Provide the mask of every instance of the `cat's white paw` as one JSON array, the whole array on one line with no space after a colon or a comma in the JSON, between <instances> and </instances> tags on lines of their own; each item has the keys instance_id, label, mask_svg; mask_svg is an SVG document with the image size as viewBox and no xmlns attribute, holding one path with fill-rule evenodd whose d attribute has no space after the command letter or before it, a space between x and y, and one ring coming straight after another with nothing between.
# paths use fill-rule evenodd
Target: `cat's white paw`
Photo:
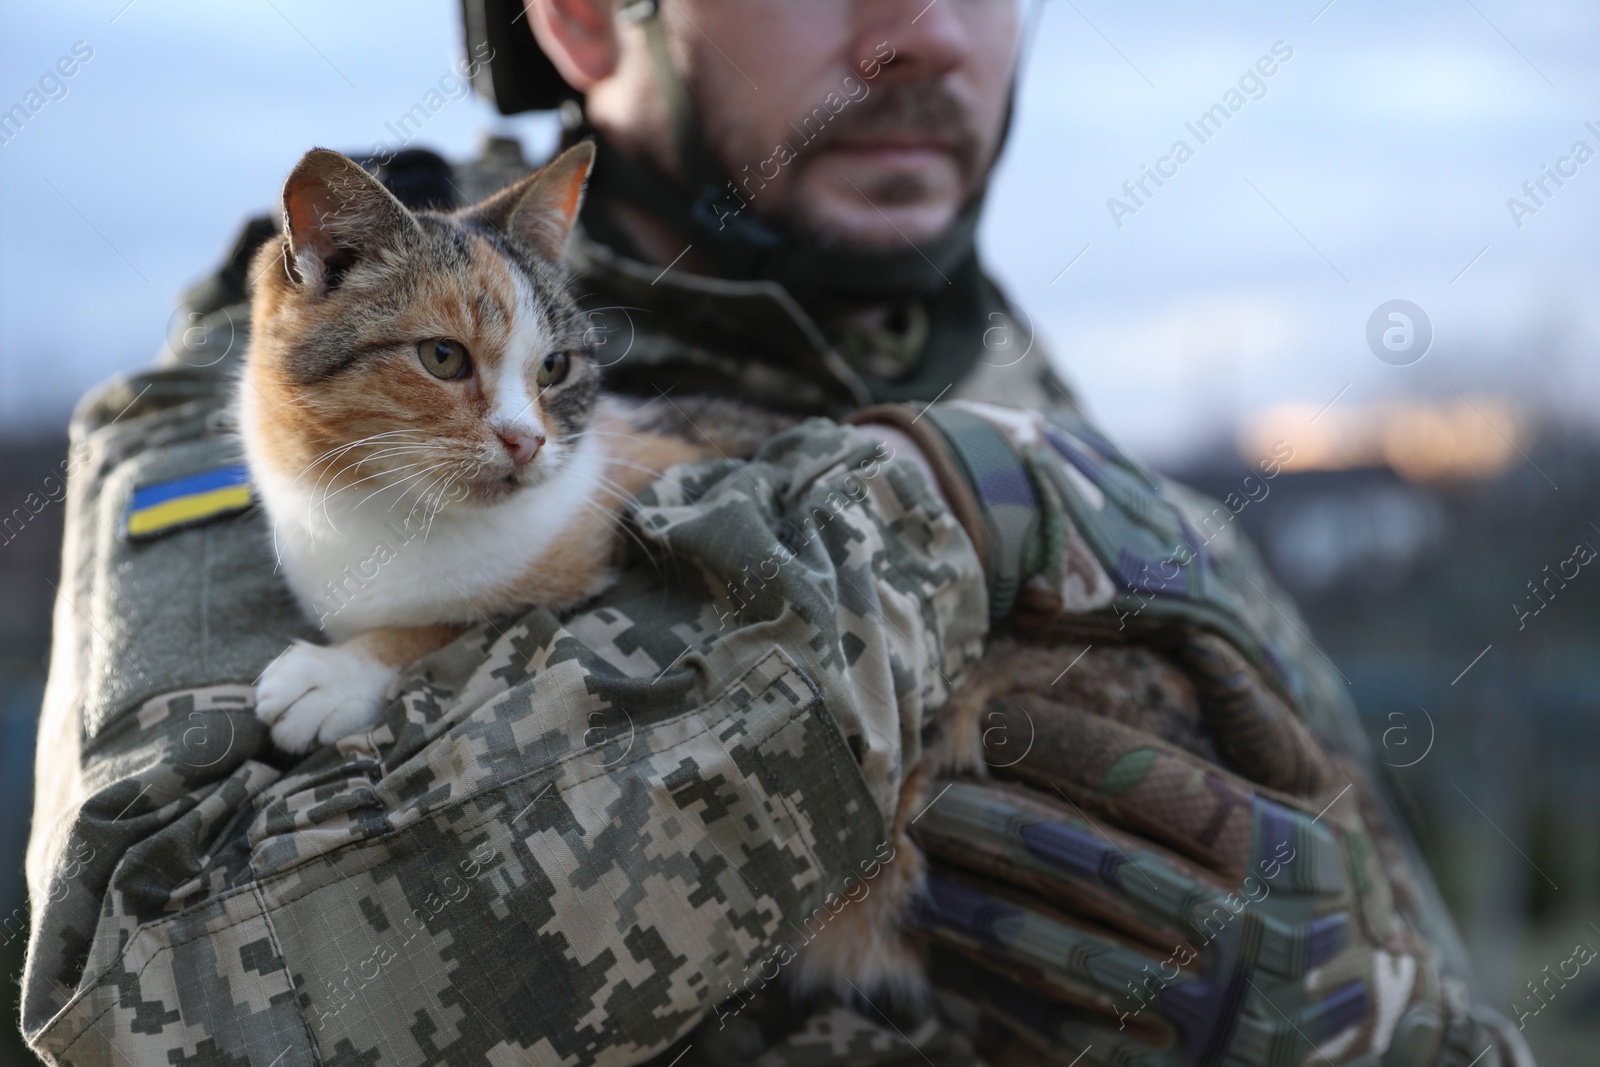
<instances>
[{"instance_id":1,"label":"cat's white paw","mask_svg":"<svg viewBox=\"0 0 1600 1067\"><path fill-rule=\"evenodd\" d=\"M256 686L256 715L271 728L272 741L282 750L293 753L306 752L319 743L327 744L374 725L381 718L386 691L397 671L351 649L297 641L266 668Z\"/></svg>"}]
</instances>

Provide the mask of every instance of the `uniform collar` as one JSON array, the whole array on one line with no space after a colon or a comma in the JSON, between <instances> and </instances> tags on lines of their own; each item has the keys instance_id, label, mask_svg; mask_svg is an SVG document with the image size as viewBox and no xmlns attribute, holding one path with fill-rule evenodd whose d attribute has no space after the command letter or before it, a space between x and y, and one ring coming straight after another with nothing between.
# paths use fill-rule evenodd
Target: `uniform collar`
<instances>
[{"instance_id":1,"label":"uniform collar","mask_svg":"<svg viewBox=\"0 0 1600 1067\"><path fill-rule=\"evenodd\" d=\"M778 406L792 410L847 410L871 402L872 390L829 341L817 323L781 285L770 281L729 280L663 268L631 258L598 241L580 224L568 246L568 260L578 277L591 324L590 339L597 362L606 370L608 381L632 392L668 391L676 385L692 385L696 391L741 393L754 381L765 398L777 391Z\"/></svg>"},{"instance_id":2,"label":"uniform collar","mask_svg":"<svg viewBox=\"0 0 1600 1067\"><path fill-rule=\"evenodd\" d=\"M567 251L591 317L591 343L612 387L646 396L678 385L693 391L742 396L784 410L835 415L874 402L928 400L972 370L983 354L984 331L1008 305L973 257L950 275L948 284L936 298L904 304L912 320L898 322L900 334L844 318L821 320L776 281L716 278L646 263L601 240L592 227L579 224ZM916 347L897 355L896 341L907 332Z\"/></svg>"}]
</instances>

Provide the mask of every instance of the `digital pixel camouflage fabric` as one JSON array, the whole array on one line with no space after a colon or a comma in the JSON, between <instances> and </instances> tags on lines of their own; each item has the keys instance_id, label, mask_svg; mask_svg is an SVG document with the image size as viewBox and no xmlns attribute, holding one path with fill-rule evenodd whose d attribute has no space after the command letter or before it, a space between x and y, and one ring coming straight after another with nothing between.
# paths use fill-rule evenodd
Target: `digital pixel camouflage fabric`
<instances>
[{"instance_id":1,"label":"digital pixel camouflage fabric","mask_svg":"<svg viewBox=\"0 0 1600 1067\"><path fill-rule=\"evenodd\" d=\"M110 385L85 400L74 421L62 581L39 749L35 825L28 862L34 928L24 985L23 1027L36 1051L55 1064L542 1064L975 1065L974 1036L1008 1049L976 1015L887 1015L874 1004L800 1003L751 975L828 924L840 897L879 876L904 780L923 752L924 729L980 657L990 625L990 582L971 540L911 465L890 461L854 431L812 420L770 442L752 462L683 467L643 496L630 529L639 547L619 584L575 615L491 619L407 673L379 728L296 762L272 750L252 711L252 680L293 639L315 636L274 573L270 535L256 511L130 543L120 528L135 488L238 462L223 407L244 340L244 264L271 224L255 223L220 273L188 294L191 318L160 369ZM1132 613L1137 640L1169 641L1174 621L1197 621L1247 647L1321 738L1370 765L1349 704L1232 528L1216 539L1202 584L1159 596L1120 560L1163 550L1173 500L1196 529L1213 506L1139 472L1078 418L1030 335L1009 323L995 350L975 354L947 397L1059 406L1088 464L1048 458L1077 511L1059 532L1073 551L1096 557L1079 575L1073 640L1092 640ZM838 352L780 289L671 274L661 277L580 240L575 254L611 308L594 339L639 390L693 384L835 417L886 392ZM937 862L921 924L935 943L930 966L943 1004L963 1004L1031 1039L1011 1061L1073 1060L1079 1023L1015 985L1017 952L997 972L978 969L956 923L961 897L936 845L1003 858L1023 820L993 788L958 782L918 829ZM1173 862L1140 920L1161 927L1198 883L1223 892L1216 873ZM1251 1047L1216 1063L1293 1064L1311 1054L1268 1021ZM1450 925L1421 872L1408 906L1452 970ZM464 198L493 190L522 169L501 146L482 166L457 171ZM1060 933L1028 916L1014 949ZM1134 1052L1099 1049L1081 1062L1132 1064ZM1116 521L1089 514L1099 492Z\"/></svg>"},{"instance_id":2,"label":"digital pixel camouflage fabric","mask_svg":"<svg viewBox=\"0 0 1600 1067\"><path fill-rule=\"evenodd\" d=\"M230 460L232 439L213 431L223 382L207 392L183 372L155 372L102 393L79 424L86 466L75 479L63 611L84 619L58 649L43 734L27 1013L34 1046L59 1063L342 1063L630 1063L678 1038L849 877L879 857L905 763L917 759L921 724L981 650L985 612L982 571L964 534L918 474L851 430L815 421L772 440L752 462L685 467L640 502L634 532L649 550L616 586L576 616L491 620L412 670L382 726L285 770L252 714L251 679L304 625L272 574L269 532L256 512L132 544L115 531L133 485ZM760 561L762 578L732 587L720 577ZM137 408L95 426L136 396Z\"/></svg>"}]
</instances>

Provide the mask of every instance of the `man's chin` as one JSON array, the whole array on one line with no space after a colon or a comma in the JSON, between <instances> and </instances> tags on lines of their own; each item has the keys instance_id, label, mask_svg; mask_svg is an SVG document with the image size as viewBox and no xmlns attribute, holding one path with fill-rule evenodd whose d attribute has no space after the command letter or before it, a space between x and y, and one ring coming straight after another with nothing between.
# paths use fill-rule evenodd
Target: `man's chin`
<instances>
[{"instance_id":1,"label":"man's chin","mask_svg":"<svg viewBox=\"0 0 1600 1067\"><path fill-rule=\"evenodd\" d=\"M806 228L831 243L868 249L889 249L936 239L954 223L966 196L959 170L947 154L938 151L910 150L844 151L832 148L800 175L793 194Z\"/></svg>"},{"instance_id":2,"label":"man's chin","mask_svg":"<svg viewBox=\"0 0 1600 1067\"><path fill-rule=\"evenodd\" d=\"M817 204L805 213L805 228L828 244L870 251L902 251L909 243L919 245L932 241L946 232L955 220L960 206L953 200L949 202L873 205L858 199L856 204L836 201Z\"/></svg>"}]
</instances>

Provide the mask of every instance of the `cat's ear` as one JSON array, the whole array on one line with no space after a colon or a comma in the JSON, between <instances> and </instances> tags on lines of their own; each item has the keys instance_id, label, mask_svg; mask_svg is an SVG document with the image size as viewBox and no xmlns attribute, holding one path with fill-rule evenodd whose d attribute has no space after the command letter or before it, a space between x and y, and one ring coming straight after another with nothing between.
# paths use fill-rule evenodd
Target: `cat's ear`
<instances>
[{"instance_id":1,"label":"cat's ear","mask_svg":"<svg viewBox=\"0 0 1600 1067\"><path fill-rule=\"evenodd\" d=\"M462 213L496 228L531 251L551 261L559 261L581 206L585 184L596 157L593 142L584 141L567 150L546 166Z\"/></svg>"},{"instance_id":2,"label":"cat's ear","mask_svg":"<svg viewBox=\"0 0 1600 1067\"><path fill-rule=\"evenodd\" d=\"M379 181L348 157L330 150L318 148L307 152L285 181L282 197L284 231L287 243L286 264L295 280L320 295L335 287L346 270L363 257L383 248L394 247L419 227L414 217Z\"/></svg>"}]
</instances>

